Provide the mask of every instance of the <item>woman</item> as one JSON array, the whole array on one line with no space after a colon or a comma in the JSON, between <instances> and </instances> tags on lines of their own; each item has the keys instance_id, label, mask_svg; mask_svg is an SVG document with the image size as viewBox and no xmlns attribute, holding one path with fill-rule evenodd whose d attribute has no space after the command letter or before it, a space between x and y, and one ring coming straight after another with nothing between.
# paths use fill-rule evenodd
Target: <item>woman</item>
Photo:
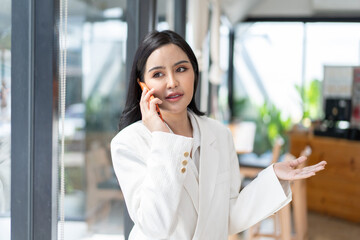
<instances>
[{"instance_id":1,"label":"woman","mask_svg":"<svg viewBox=\"0 0 360 240\"><path fill-rule=\"evenodd\" d=\"M216 240L227 239L228 235L242 231L277 211L291 200L291 193L288 180L300 179L312 176L318 171L324 169L325 162L300 170L294 170L296 166L305 160L304 156L291 162L284 162L273 165L262 171L256 179L239 193L240 187L239 165L230 131L223 125L207 117L197 109L194 100L199 75L197 61L189 45L178 35L171 31L155 32L148 34L136 52L131 74L126 106L121 117L119 127L121 131L115 136L111 143L112 158L115 171L121 187L130 216L135 224L128 239L144 240L153 239L172 239L181 240L192 239L207 240L212 239ZM141 91L137 80L145 83L149 87ZM163 120L159 116L156 110L156 103L159 106Z\"/></svg>"}]
</instances>

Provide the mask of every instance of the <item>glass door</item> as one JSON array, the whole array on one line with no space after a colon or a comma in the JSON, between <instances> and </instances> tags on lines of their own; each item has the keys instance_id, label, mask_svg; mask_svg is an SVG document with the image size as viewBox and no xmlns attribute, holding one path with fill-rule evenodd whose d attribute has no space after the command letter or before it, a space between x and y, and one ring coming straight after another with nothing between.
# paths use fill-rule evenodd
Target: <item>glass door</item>
<instances>
[{"instance_id":1,"label":"glass door","mask_svg":"<svg viewBox=\"0 0 360 240\"><path fill-rule=\"evenodd\" d=\"M65 135L65 200L64 204L65 214L65 229L64 234L66 240L93 239L123 239L123 231L124 200L113 170L110 154L110 141L117 132L117 126L119 118L125 103L126 91L125 66L127 30L127 25L125 17L126 5L126 0L118 0L114 1L87 1L79 5L69 1L67 56L67 81L64 131Z\"/></svg>"}]
</instances>

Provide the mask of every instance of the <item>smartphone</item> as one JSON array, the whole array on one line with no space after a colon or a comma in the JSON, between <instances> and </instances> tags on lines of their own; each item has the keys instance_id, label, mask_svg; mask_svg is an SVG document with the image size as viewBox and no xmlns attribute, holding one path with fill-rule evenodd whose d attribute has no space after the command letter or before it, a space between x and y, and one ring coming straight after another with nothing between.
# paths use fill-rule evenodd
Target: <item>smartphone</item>
<instances>
[{"instance_id":1,"label":"smartphone","mask_svg":"<svg viewBox=\"0 0 360 240\"><path fill-rule=\"evenodd\" d=\"M149 90L150 90L144 82L140 82L138 78L137 81L140 86L142 91L145 87ZM164 121L161 114L160 110L158 106L158 104L156 104L156 110L158 114L162 121ZM150 99L151 101L154 97L152 94L150 97Z\"/></svg>"}]
</instances>

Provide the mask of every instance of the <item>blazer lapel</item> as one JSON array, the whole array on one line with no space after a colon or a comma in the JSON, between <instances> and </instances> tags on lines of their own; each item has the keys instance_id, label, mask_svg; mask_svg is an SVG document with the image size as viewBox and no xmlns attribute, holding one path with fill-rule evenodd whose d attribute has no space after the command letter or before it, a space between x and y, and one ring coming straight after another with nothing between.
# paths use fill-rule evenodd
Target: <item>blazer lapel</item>
<instances>
[{"instance_id":1,"label":"blazer lapel","mask_svg":"<svg viewBox=\"0 0 360 240\"><path fill-rule=\"evenodd\" d=\"M194 239L199 239L201 233L208 219L207 214L210 210L211 205L211 201L214 191L219 161L219 153L215 146L216 140L215 136L210 129L206 127L206 122L200 117L195 117L199 125L201 137L200 157L199 186L199 203L198 222L196 230L195 229Z\"/></svg>"}]
</instances>

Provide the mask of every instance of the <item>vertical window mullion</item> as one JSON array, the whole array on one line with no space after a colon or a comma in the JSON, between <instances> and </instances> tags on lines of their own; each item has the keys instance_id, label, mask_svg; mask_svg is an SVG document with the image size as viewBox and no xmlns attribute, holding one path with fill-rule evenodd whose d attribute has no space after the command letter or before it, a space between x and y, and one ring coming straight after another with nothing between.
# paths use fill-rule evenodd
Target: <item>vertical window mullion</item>
<instances>
[{"instance_id":1,"label":"vertical window mullion","mask_svg":"<svg viewBox=\"0 0 360 240\"><path fill-rule=\"evenodd\" d=\"M12 2L12 84L11 93L12 97L11 150L12 161L11 176L12 183L11 194L11 234L12 240L43 240L56 239L57 233L56 229L57 223L56 212L56 193L57 189L56 184L57 175L52 173L57 166L53 161L53 132L52 127L53 105L54 53L54 2L43 0L20 0Z\"/></svg>"}]
</instances>

